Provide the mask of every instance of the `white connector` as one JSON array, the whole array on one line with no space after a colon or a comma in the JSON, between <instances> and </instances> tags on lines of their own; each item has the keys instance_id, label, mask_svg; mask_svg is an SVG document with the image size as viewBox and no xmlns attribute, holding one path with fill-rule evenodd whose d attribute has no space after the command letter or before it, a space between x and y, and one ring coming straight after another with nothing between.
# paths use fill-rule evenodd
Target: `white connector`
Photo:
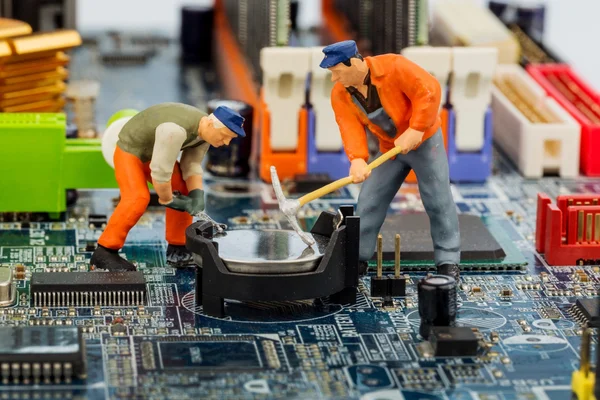
<instances>
[{"instance_id":1,"label":"white connector","mask_svg":"<svg viewBox=\"0 0 600 400\"><path fill-rule=\"evenodd\" d=\"M496 71L492 92L492 100L494 135L494 140L513 161L523 175L528 178L540 178L546 173L558 173L560 177L573 177L578 175L579 169L580 137L580 126L555 100L545 94L544 90L518 65L500 65Z\"/></svg>"},{"instance_id":2,"label":"white connector","mask_svg":"<svg viewBox=\"0 0 600 400\"><path fill-rule=\"evenodd\" d=\"M484 144L484 134L485 116L491 101L492 81L497 64L497 49L490 47L454 47L452 57L452 76L450 88L450 101L456 114L455 135L456 149L462 152L472 152L481 150Z\"/></svg>"},{"instance_id":3,"label":"white connector","mask_svg":"<svg viewBox=\"0 0 600 400\"><path fill-rule=\"evenodd\" d=\"M487 7L483 7L473 0L446 0L435 2L433 9L431 43L448 46L497 47L499 63L518 63L520 55L520 47L518 41L510 31Z\"/></svg>"},{"instance_id":4,"label":"white connector","mask_svg":"<svg viewBox=\"0 0 600 400\"><path fill-rule=\"evenodd\" d=\"M411 61L415 63L435 77L440 84L442 91L442 98L440 107L442 107L447 98L447 87L452 65L452 48L448 47L415 46L402 49L402 55Z\"/></svg>"},{"instance_id":5,"label":"white connector","mask_svg":"<svg viewBox=\"0 0 600 400\"><path fill-rule=\"evenodd\" d=\"M264 100L268 107L270 114L270 135L271 151L295 151L298 146L298 114L305 100L305 85L311 63L311 49L300 47L266 47L261 49L260 58L261 67L263 72L263 92Z\"/></svg>"},{"instance_id":6,"label":"white connector","mask_svg":"<svg viewBox=\"0 0 600 400\"><path fill-rule=\"evenodd\" d=\"M313 107L312 111L315 115L316 120L315 127L315 140L317 151L329 152L340 151L342 148L342 142L339 130L331 104L331 91L333 87L333 83L331 80L331 72L327 69L318 67L323 58L323 47L312 47L311 67L312 75L310 101Z\"/></svg>"}]
</instances>

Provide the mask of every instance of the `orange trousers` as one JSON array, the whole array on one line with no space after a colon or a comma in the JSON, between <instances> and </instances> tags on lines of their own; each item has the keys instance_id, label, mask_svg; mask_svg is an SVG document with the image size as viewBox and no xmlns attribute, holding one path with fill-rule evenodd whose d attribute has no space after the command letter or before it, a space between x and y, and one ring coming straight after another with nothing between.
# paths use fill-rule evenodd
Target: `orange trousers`
<instances>
[{"instance_id":1,"label":"orange trousers","mask_svg":"<svg viewBox=\"0 0 600 400\"><path fill-rule=\"evenodd\" d=\"M145 212L150 200L150 195L147 182L151 182L149 162L144 163L137 157L122 150L117 145L114 157L114 166L116 179L120 189L121 198L104 231L97 242L104 247L117 250L123 247L128 234ZM180 212L166 207L166 239L169 244L176 245L185 245L185 230L193 221L192 216L186 212ZM171 180L172 189L187 195L188 191L178 162L176 162Z\"/></svg>"}]
</instances>

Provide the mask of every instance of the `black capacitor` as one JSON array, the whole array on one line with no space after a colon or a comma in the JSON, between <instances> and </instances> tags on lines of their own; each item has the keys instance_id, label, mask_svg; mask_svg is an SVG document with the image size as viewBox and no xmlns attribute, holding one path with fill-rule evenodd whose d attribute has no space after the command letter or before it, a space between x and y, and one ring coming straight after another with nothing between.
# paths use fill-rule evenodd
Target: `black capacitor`
<instances>
[{"instance_id":1,"label":"black capacitor","mask_svg":"<svg viewBox=\"0 0 600 400\"><path fill-rule=\"evenodd\" d=\"M509 6L506 1L501 1L503 0L498 1L490 0L488 3L488 7L502 22L506 23L505 18L506 18L505 13L506 13Z\"/></svg>"},{"instance_id":2,"label":"black capacitor","mask_svg":"<svg viewBox=\"0 0 600 400\"><path fill-rule=\"evenodd\" d=\"M526 34L536 41L541 42L543 37L545 22L545 7L542 3L537 5L533 5L529 7L525 6L517 8L516 23Z\"/></svg>"},{"instance_id":3,"label":"black capacitor","mask_svg":"<svg viewBox=\"0 0 600 400\"><path fill-rule=\"evenodd\" d=\"M504 24L509 25L515 24L530 37L541 43L544 30L545 14L546 9L544 0L532 0L528 1L523 4L516 2L504 0L489 0L488 7Z\"/></svg>"},{"instance_id":4,"label":"black capacitor","mask_svg":"<svg viewBox=\"0 0 600 400\"><path fill-rule=\"evenodd\" d=\"M454 326L457 314L457 295L456 282L452 277L444 275L431 275L419 281L418 286L418 297L419 313L421 320L419 332L424 339L428 339L430 332L431 326Z\"/></svg>"},{"instance_id":5,"label":"black capacitor","mask_svg":"<svg viewBox=\"0 0 600 400\"><path fill-rule=\"evenodd\" d=\"M214 11L213 7L207 6L186 6L181 9L180 41L182 60L186 63L212 63L213 47L213 29Z\"/></svg>"},{"instance_id":6,"label":"black capacitor","mask_svg":"<svg viewBox=\"0 0 600 400\"><path fill-rule=\"evenodd\" d=\"M251 156L252 142L253 108L248 104L244 102L235 100L222 100L216 99L208 102L208 113L212 113L218 106L226 106L238 112L245 120L243 126L246 136L233 138L228 146L222 146L218 148L210 147L207 154L207 163L206 168L212 175L221 177L240 178L247 177L250 171L250 165L249 161Z\"/></svg>"}]
</instances>

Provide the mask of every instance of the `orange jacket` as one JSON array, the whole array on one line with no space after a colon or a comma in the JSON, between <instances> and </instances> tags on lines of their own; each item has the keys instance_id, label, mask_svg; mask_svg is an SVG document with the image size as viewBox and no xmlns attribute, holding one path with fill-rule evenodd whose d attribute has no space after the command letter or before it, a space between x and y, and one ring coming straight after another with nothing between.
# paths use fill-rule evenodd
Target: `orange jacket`
<instances>
[{"instance_id":1,"label":"orange jacket","mask_svg":"<svg viewBox=\"0 0 600 400\"><path fill-rule=\"evenodd\" d=\"M382 154L394 147L394 140L409 128L424 132L423 141L429 138L437 131L441 124L439 113L439 107L441 99L441 88L437 80L429 73L411 61L400 55L394 54L385 54L364 59L367 64L371 74L371 83L376 86L382 105L388 115L396 125L397 133L396 138L391 138L378 126L370 122L367 116L352 100L351 96L342 84L336 83L332 89L331 101L336 120L340 130L346 154L350 160L361 158L367 161L369 156L365 126L378 137Z\"/></svg>"}]
</instances>

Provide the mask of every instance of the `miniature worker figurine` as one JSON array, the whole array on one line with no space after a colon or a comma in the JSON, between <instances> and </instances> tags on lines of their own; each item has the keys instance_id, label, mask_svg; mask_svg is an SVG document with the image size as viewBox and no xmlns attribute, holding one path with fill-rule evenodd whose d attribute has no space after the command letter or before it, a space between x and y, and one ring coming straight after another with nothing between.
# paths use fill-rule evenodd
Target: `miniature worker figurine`
<instances>
[{"instance_id":1,"label":"miniature worker figurine","mask_svg":"<svg viewBox=\"0 0 600 400\"><path fill-rule=\"evenodd\" d=\"M159 198L158 202L166 207L167 262L175 266L184 266L192 263L192 256L185 246L185 230L192 222L192 216L204 210L203 171L201 164L209 146L228 145L233 138L246 135L242 127L244 119L236 112L224 106L218 107L210 116L193 106L177 103L162 103L148 108L131 117L120 130L114 156L114 168L121 195L120 201L98 241L98 246L91 258L91 264L100 269L117 270L135 270L135 266L118 255L118 251L122 248L129 232L145 212L150 200L150 195L147 182L151 182ZM181 159L176 161L181 151Z\"/></svg>"},{"instance_id":2,"label":"miniature worker figurine","mask_svg":"<svg viewBox=\"0 0 600 400\"><path fill-rule=\"evenodd\" d=\"M350 40L329 45L323 49L324 58L319 66L331 70L334 84L331 94L331 102L347 156L351 162L349 173L355 183L364 182L360 191L357 206L357 213L361 218L360 250L361 272L366 272L367 262L373 256L379 231L384 221L390 204L411 169L415 171L422 201L429 217L437 272L458 278L458 265L460 261L460 236L456 206L453 200L450 187L448 162L440 126L439 108L441 100L441 87L435 78L416 64L396 53L363 58L359 53L355 42ZM369 155L366 129L378 138L380 152L378 156L397 146L401 147L401 154L371 171L367 166Z\"/></svg>"}]
</instances>

